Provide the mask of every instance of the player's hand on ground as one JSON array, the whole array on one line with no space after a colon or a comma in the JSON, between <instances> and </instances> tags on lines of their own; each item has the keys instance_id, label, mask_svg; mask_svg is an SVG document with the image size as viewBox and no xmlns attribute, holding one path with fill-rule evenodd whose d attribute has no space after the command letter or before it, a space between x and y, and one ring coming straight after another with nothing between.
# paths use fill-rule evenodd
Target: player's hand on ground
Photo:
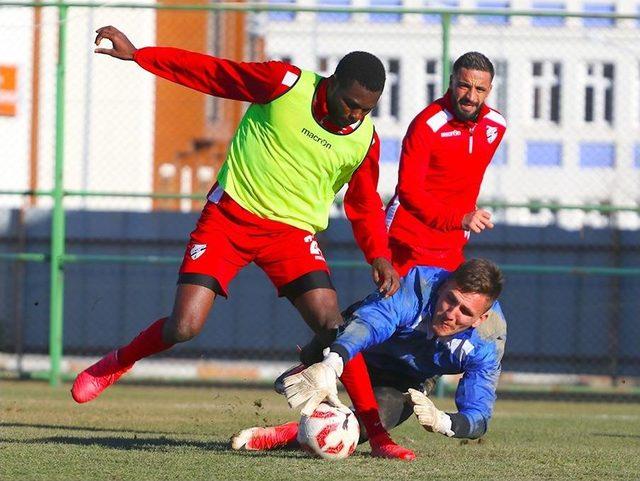
<instances>
[{"instance_id":1,"label":"player's hand on ground","mask_svg":"<svg viewBox=\"0 0 640 481\"><path fill-rule=\"evenodd\" d=\"M469 231L473 231L475 233L480 233L487 228L491 230L494 226L491 220L491 213L483 209L477 209L464 215L462 222L462 226L463 230Z\"/></svg>"},{"instance_id":2,"label":"player's hand on ground","mask_svg":"<svg viewBox=\"0 0 640 481\"><path fill-rule=\"evenodd\" d=\"M408 400L413 406L413 410L419 422L427 431L439 433L450 437L454 435L451 429L451 418L445 412L438 410L434 404L426 395L419 391L410 388L406 396Z\"/></svg>"},{"instance_id":3,"label":"player's hand on ground","mask_svg":"<svg viewBox=\"0 0 640 481\"><path fill-rule=\"evenodd\" d=\"M384 293L386 297L393 295L400 288L400 276L387 258L379 257L372 261L372 265L373 279L381 293Z\"/></svg>"},{"instance_id":4,"label":"player's hand on ground","mask_svg":"<svg viewBox=\"0 0 640 481\"><path fill-rule=\"evenodd\" d=\"M133 60L136 48L124 34L113 26L105 26L96 30L97 35L95 41L95 45L99 46L102 40L105 39L111 41L113 48L95 48L95 53L105 54L117 58L124 60Z\"/></svg>"},{"instance_id":5,"label":"player's hand on ground","mask_svg":"<svg viewBox=\"0 0 640 481\"><path fill-rule=\"evenodd\" d=\"M322 362L314 364L299 373L287 377L283 380L285 395L290 407L294 409L302 407L301 414L309 416L325 400L335 406L341 408L345 407L340 401L337 395L337 380L342 371L342 359L335 353L329 353Z\"/></svg>"}]
</instances>

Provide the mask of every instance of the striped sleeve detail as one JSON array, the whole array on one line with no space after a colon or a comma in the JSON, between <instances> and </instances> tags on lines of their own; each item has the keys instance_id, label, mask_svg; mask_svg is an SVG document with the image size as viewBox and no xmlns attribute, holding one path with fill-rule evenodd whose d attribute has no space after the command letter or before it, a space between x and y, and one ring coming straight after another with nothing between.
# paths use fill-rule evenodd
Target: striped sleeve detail
<instances>
[{"instance_id":1,"label":"striped sleeve detail","mask_svg":"<svg viewBox=\"0 0 640 481\"><path fill-rule=\"evenodd\" d=\"M490 110L490 111L485 117L485 118L494 122L506 128L507 124L506 125L506 120L501 114L494 110Z\"/></svg>"},{"instance_id":2,"label":"striped sleeve detail","mask_svg":"<svg viewBox=\"0 0 640 481\"><path fill-rule=\"evenodd\" d=\"M434 133L444 126L447 122L454 117L449 112L445 110L441 110L428 119L426 121L427 125L431 128Z\"/></svg>"},{"instance_id":3,"label":"striped sleeve detail","mask_svg":"<svg viewBox=\"0 0 640 481\"><path fill-rule=\"evenodd\" d=\"M399 197L396 193L391 200L388 205L385 216L385 223L387 231L389 231L397 210L400 205Z\"/></svg>"}]
</instances>

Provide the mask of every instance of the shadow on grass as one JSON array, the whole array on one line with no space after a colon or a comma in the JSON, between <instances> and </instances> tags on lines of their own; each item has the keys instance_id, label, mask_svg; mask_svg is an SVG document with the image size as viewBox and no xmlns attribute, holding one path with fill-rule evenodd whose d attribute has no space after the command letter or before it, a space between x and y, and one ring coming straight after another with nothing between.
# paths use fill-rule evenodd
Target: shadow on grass
<instances>
[{"instance_id":1,"label":"shadow on grass","mask_svg":"<svg viewBox=\"0 0 640 481\"><path fill-rule=\"evenodd\" d=\"M602 437L619 438L623 438L640 439L640 435L630 434L622 434L602 433L592 433L592 435Z\"/></svg>"},{"instance_id":2,"label":"shadow on grass","mask_svg":"<svg viewBox=\"0 0 640 481\"><path fill-rule=\"evenodd\" d=\"M139 438L135 436L127 438L119 437L86 437L64 436L52 436L44 438L26 439L4 439L3 442L19 444L36 444L40 445L47 444L70 445L89 447L99 447L129 451L167 451L173 448L194 448L209 452L220 453L232 453L238 456L247 457L264 458L264 457L297 459L310 457L311 456L297 447L285 447L268 451L235 451L230 447L228 442L216 441L197 441L185 439L170 439L164 436L149 438ZM364 454L355 452L353 457L364 456Z\"/></svg>"},{"instance_id":3,"label":"shadow on grass","mask_svg":"<svg viewBox=\"0 0 640 481\"><path fill-rule=\"evenodd\" d=\"M31 423L16 423L18 422L8 423L0 422L0 428L25 428L48 429L67 431L77 431L100 432L117 432L137 434L173 435L178 434L190 434L188 433L182 433L158 431L152 431L128 429L106 428L93 427L73 426Z\"/></svg>"},{"instance_id":4,"label":"shadow on grass","mask_svg":"<svg viewBox=\"0 0 640 481\"><path fill-rule=\"evenodd\" d=\"M135 434L133 437L89 437L55 436L31 439L2 439L3 442L21 444L38 445L47 444L70 445L85 447L102 447L120 450L163 451L173 448L194 448L209 452L224 453L233 453L240 456L257 457L297 458L309 456L297 448L284 448L271 451L238 451L232 450L228 442L214 441L201 441L172 439L162 436L149 438L145 437L138 438Z\"/></svg>"}]
</instances>

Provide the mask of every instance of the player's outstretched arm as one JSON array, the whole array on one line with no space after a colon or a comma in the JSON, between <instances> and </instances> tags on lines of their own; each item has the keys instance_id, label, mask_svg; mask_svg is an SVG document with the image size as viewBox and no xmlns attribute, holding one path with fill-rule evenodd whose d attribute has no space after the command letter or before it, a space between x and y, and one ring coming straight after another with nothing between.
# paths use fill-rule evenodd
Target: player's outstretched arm
<instances>
[{"instance_id":1,"label":"player's outstretched arm","mask_svg":"<svg viewBox=\"0 0 640 481\"><path fill-rule=\"evenodd\" d=\"M132 61L134 59L134 55L137 49L123 33L113 26L105 26L96 30L97 35L95 41L95 45L99 47L100 43L104 38L112 42L112 48L95 48L94 53L105 54L119 59Z\"/></svg>"}]
</instances>

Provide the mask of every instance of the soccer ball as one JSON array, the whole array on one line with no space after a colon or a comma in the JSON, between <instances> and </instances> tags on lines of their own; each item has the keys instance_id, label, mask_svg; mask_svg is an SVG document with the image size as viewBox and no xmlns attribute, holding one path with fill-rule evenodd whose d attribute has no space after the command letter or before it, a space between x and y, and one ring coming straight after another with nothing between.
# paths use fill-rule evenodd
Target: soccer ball
<instances>
[{"instance_id":1,"label":"soccer ball","mask_svg":"<svg viewBox=\"0 0 640 481\"><path fill-rule=\"evenodd\" d=\"M358 443L360 431L359 424L353 412L345 413L326 403L321 403L311 416L302 416L299 425L297 440L302 448L311 453L325 459L334 460L344 459L354 452Z\"/></svg>"}]
</instances>

